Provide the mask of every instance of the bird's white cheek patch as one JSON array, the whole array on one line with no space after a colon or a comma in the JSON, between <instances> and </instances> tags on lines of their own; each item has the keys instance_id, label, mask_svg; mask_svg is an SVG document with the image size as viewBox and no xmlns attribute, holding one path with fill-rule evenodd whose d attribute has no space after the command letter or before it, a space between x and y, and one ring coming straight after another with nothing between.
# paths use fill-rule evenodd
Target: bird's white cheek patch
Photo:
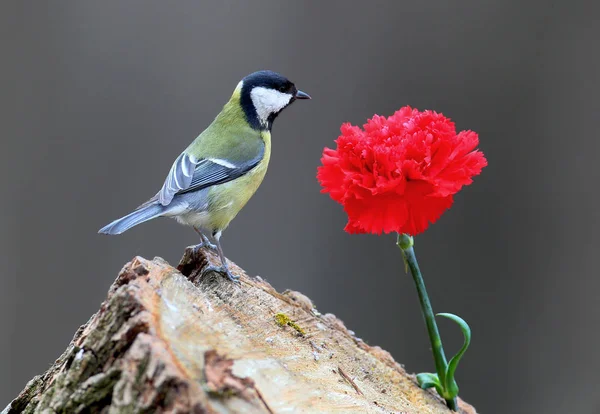
<instances>
[{"instance_id":1,"label":"bird's white cheek patch","mask_svg":"<svg viewBox=\"0 0 600 414\"><path fill-rule=\"evenodd\" d=\"M254 87L251 92L251 98L258 116L262 123L266 123L269 116L280 111L289 104L292 97L292 94L283 93L276 90L263 87Z\"/></svg>"}]
</instances>

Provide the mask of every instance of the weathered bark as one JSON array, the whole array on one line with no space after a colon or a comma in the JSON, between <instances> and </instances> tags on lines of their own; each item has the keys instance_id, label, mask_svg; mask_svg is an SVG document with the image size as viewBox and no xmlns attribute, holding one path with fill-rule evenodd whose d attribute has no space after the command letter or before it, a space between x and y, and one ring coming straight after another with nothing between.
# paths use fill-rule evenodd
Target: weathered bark
<instances>
[{"instance_id":1,"label":"weathered bark","mask_svg":"<svg viewBox=\"0 0 600 414\"><path fill-rule=\"evenodd\" d=\"M235 285L216 273L200 278L201 268L218 259L210 252L194 253L188 248L177 270L158 257L151 261L137 257L123 268L98 312L78 330L68 348L46 373L31 380L23 391L2 413L144 413L166 412L189 413L367 413L449 413L442 400L433 393L421 390L414 380L387 352L378 347L371 347L356 337L332 314L320 315L308 298L297 292L288 291L281 294L260 278L251 278L232 263L233 272L241 276L241 285ZM460 401L461 412L476 413L472 407Z\"/></svg>"}]
</instances>

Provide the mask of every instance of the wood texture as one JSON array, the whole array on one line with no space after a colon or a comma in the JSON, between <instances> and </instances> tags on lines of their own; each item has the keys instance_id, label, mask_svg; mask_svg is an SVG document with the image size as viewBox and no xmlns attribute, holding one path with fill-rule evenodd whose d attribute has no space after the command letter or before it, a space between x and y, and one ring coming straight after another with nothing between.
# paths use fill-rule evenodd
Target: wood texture
<instances>
[{"instance_id":1,"label":"wood texture","mask_svg":"<svg viewBox=\"0 0 600 414\"><path fill-rule=\"evenodd\" d=\"M31 380L20 394L1 414L34 413L331 413L451 413L436 394L419 389L415 381L386 351L366 344L355 336L332 314L320 314L306 296L290 290L280 294L261 278L251 278L231 262L233 272L241 276L241 285L235 285L216 273L200 278L202 267L219 261L212 252L187 249L177 270L158 257L151 261L137 257L123 268L98 312L78 330L68 348L46 373ZM472 407L460 400L461 413L476 413Z\"/></svg>"}]
</instances>

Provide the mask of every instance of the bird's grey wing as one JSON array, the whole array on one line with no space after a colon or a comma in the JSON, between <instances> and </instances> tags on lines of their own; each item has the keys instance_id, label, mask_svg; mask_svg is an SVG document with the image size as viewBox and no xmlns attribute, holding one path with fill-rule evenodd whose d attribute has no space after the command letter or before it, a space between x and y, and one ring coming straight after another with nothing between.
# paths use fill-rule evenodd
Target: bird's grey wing
<instances>
[{"instance_id":1,"label":"bird's grey wing","mask_svg":"<svg viewBox=\"0 0 600 414\"><path fill-rule=\"evenodd\" d=\"M192 181L195 169L198 164L198 160L191 156L184 151L174 162L160 191L158 192L157 197L161 205L166 206L171 202L175 194L182 190L189 188L190 184Z\"/></svg>"},{"instance_id":2,"label":"bird's grey wing","mask_svg":"<svg viewBox=\"0 0 600 414\"><path fill-rule=\"evenodd\" d=\"M163 205L168 205L172 200L175 195L196 191L215 185L224 183L235 179L243 175L255 167L262 159L264 155L264 144L259 149L255 156L250 159L242 160L233 158L228 160L217 158L205 158L198 160L185 153L181 154L173 165L166 180L158 195L159 202Z\"/></svg>"},{"instance_id":3,"label":"bird's grey wing","mask_svg":"<svg viewBox=\"0 0 600 414\"><path fill-rule=\"evenodd\" d=\"M195 170L189 187L178 192L180 194L200 190L207 187L227 182L235 179L245 174L256 166L262 159L264 155L264 148L263 146L261 152L251 159L235 162L228 160L214 158L202 159L197 165Z\"/></svg>"}]
</instances>

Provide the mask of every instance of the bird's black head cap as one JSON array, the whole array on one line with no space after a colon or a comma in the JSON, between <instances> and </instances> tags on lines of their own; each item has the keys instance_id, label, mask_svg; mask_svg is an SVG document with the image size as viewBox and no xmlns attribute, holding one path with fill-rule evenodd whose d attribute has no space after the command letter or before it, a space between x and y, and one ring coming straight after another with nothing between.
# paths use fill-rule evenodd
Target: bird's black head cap
<instances>
[{"instance_id":1,"label":"bird's black head cap","mask_svg":"<svg viewBox=\"0 0 600 414\"><path fill-rule=\"evenodd\" d=\"M240 103L249 124L256 129L271 129L273 121L282 110L297 99L306 99L310 97L307 94L300 92L292 82L283 76L275 72L267 70L251 73L242 80L242 87L240 97Z\"/></svg>"}]
</instances>

